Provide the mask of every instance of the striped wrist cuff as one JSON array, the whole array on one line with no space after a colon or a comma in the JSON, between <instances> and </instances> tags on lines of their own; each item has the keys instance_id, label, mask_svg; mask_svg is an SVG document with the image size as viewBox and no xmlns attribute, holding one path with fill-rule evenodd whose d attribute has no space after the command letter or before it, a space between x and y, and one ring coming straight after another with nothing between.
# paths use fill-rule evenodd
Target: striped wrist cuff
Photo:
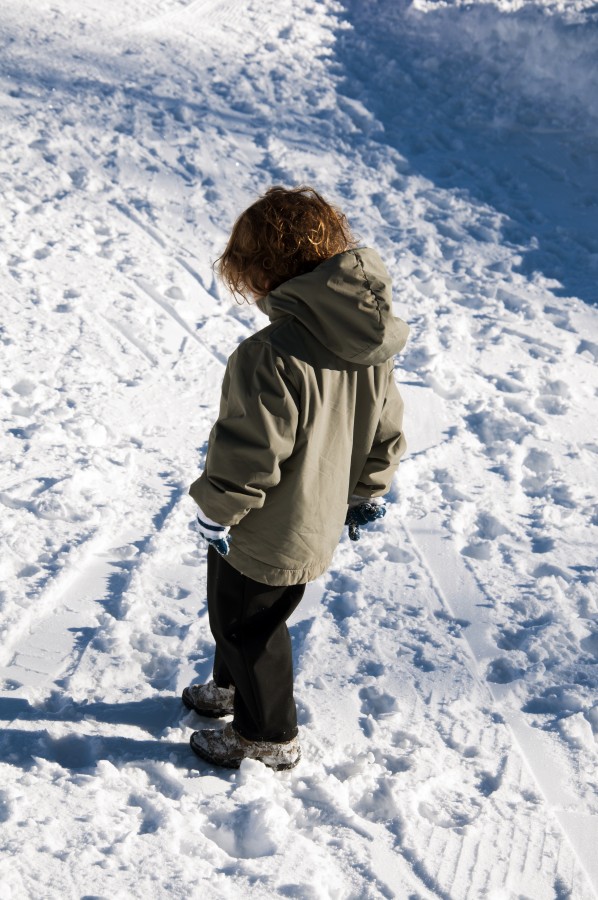
<instances>
[{"instance_id":1,"label":"striped wrist cuff","mask_svg":"<svg viewBox=\"0 0 598 900\"><path fill-rule=\"evenodd\" d=\"M216 538L221 537L227 534L229 530L229 526L223 526L215 523L211 520L205 521L198 513L197 520L202 530L213 535Z\"/></svg>"}]
</instances>

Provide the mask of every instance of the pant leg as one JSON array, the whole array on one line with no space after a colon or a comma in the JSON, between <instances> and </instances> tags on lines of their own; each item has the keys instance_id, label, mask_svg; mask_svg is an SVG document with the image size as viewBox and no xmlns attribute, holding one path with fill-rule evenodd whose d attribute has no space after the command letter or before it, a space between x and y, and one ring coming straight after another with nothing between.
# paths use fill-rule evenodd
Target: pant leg
<instances>
[{"instance_id":1,"label":"pant leg","mask_svg":"<svg viewBox=\"0 0 598 900\"><path fill-rule=\"evenodd\" d=\"M210 625L216 644L214 680L223 686L228 679L235 687L234 727L247 739L281 741L289 740L297 734L296 708L293 696L293 672L291 642L286 622L302 598L306 585L280 587L261 584L239 573L210 547L208 551L208 606Z\"/></svg>"},{"instance_id":2,"label":"pant leg","mask_svg":"<svg viewBox=\"0 0 598 900\"><path fill-rule=\"evenodd\" d=\"M216 646L214 658L213 671L213 680L218 687L223 687L225 688L234 687L234 683L231 675L217 646Z\"/></svg>"},{"instance_id":3,"label":"pant leg","mask_svg":"<svg viewBox=\"0 0 598 900\"><path fill-rule=\"evenodd\" d=\"M212 625L213 611L218 601L218 583L220 568L219 562L222 557L209 545L207 555L207 588L208 608L211 630L215 639L214 629ZM215 649L213 668L213 679L216 685L220 687L234 687L234 681L220 650L217 641Z\"/></svg>"}]
</instances>

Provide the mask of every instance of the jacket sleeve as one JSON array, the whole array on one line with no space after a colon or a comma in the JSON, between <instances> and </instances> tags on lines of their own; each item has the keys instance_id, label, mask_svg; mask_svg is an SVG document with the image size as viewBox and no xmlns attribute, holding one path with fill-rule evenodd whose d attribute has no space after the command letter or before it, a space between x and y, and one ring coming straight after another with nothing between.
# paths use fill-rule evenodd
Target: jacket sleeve
<instances>
[{"instance_id":1,"label":"jacket sleeve","mask_svg":"<svg viewBox=\"0 0 598 900\"><path fill-rule=\"evenodd\" d=\"M204 472L190 487L189 494L208 516L221 525L236 525L251 509L263 506L267 490L280 482L282 464L293 451L298 420L298 399L284 361L273 350L270 343L249 339L241 344L229 359L223 383L219 416L210 434Z\"/></svg>"},{"instance_id":2,"label":"jacket sleeve","mask_svg":"<svg viewBox=\"0 0 598 900\"><path fill-rule=\"evenodd\" d=\"M385 399L371 449L364 467L352 494L368 499L384 495L390 488L393 477L406 448L406 443L402 428L404 404L394 380L393 367L391 364Z\"/></svg>"}]
</instances>

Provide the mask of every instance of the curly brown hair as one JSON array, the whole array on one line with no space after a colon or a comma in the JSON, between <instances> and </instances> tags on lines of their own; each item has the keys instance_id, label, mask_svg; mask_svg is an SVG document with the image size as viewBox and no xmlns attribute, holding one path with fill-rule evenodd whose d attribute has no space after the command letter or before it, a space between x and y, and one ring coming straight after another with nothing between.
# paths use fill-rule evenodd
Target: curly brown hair
<instances>
[{"instance_id":1,"label":"curly brown hair","mask_svg":"<svg viewBox=\"0 0 598 900\"><path fill-rule=\"evenodd\" d=\"M233 293L248 300L262 297L289 279L310 271L325 260L355 245L345 215L325 201L317 191L304 185L295 188L273 187L241 214L235 223L225 250L214 264L218 274Z\"/></svg>"}]
</instances>

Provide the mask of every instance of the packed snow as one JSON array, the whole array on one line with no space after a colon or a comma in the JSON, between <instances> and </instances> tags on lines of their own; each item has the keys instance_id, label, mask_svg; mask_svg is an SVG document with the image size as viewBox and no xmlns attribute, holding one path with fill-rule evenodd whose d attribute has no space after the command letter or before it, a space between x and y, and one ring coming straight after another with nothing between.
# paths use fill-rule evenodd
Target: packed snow
<instances>
[{"instance_id":1,"label":"packed snow","mask_svg":"<svg viewBox=\"0 0 598 900\"><path fill-rule=\"evenodd\" d=\"M0 591L0 897L27 898L398 898L584 900L598 896L598 594L596 576L598 465L598 12L593 0L277 0L4 0L0 4L0 231L2 452ZM408 450L391 493L388 515L353 545L344 535L329 573L311 585L291 624L303 760L284 774L247 759L238 772L216 769L193 756L188 736L207 722L180 705L182 687L210 678L213 651L205 602L205 549L198 540L188 486L199 474L227 357L238 342L266 323L257 310L235 302L216 281L211 268L238 213L270 185L310 183L345 210L360 241L378 249L393 276L396 313L411 324L411 338L395 367L405 401Z\"/></svg>"}]
</instances>

